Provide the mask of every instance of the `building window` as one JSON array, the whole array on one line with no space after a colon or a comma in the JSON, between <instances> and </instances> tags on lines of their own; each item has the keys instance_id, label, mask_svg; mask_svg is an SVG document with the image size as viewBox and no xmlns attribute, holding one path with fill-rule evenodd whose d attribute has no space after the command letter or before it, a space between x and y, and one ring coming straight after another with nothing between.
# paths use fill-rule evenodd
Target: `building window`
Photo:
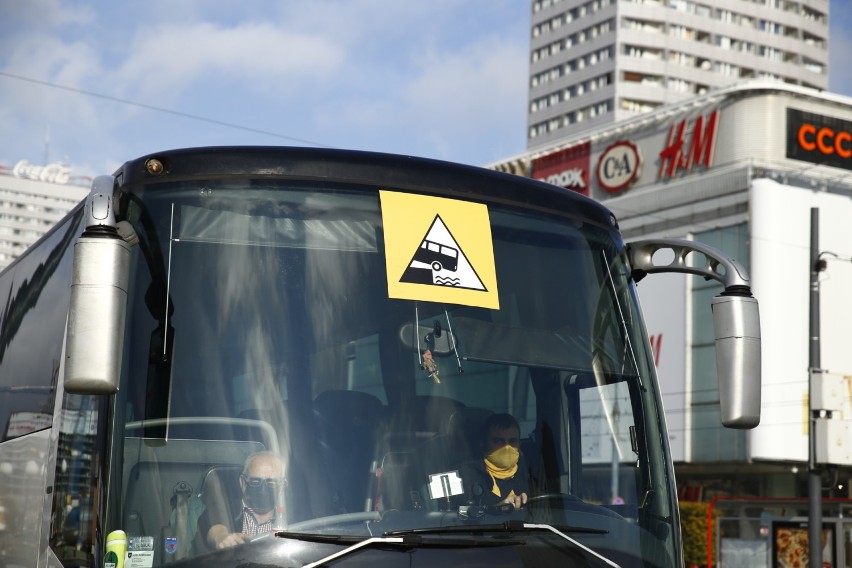
<instances>
[{"instance_id":1,"label":"building window","mask_svg":"<svg viewBox=\"0 0 852 568\"><path fill-rule=\"evenodd\" d=\"M806 20L816 22L824 25L826 22L826 14L823 13L804 5L801 6L802 11L801 13L805 18Z\"/></svg>"},{"instance_id":2,"label":"building window","mask_svg":"<svg viewBox=\"0 0 852 568\"><path fill-rule=\"evenodd\" d=\"M819 74L824 74L824 66L816 61L811 60L807 58L803 58L802 64L805 69L814 73Z\"/></svg>"},{"instance_id":3,"label":"building window","mask_svg":"<svg viewBox=\"0 0 852 568\"><path fill-rule=\"evenodd\" d=\"M803 31L802 38L806 45L822 48L825 49L825 39Z\"/></svg>"},{"instance_id":4,"label":"building window","mask_svg":"<svg viewBox=\"0 0 852 568\"><path fill-rule=\"evenodd\" d=\"M674 92L681 93L687 93L687 94L692 92L692 83L682 79L676 78L669 78L666 85L668 89Z\"/></svg>"},{"instance_id":5,"label":"building window","mask_svg":"<svg viewBox=\"0 0 852 568\"><path fill-rule=\"evenodd\" d=\"M620 102L620 109L638 113L650 111L659 106L659 103L622 98Z\"/></svg>"}]
</instances>

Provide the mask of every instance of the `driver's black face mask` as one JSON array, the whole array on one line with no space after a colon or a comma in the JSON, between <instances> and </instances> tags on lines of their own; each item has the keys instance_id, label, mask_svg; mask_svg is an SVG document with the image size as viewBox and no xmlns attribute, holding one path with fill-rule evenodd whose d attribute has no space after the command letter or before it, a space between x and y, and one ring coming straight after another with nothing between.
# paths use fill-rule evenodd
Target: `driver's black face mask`
<instances>
[{"instance_id":1,"label":"driver's black face mask","mask_svg":"<svg viewBox=\"0 0 852 568\"><path fill-rule=\"evenodd\" d=\"M275 488L265 483L254 486L248 484L244 485L243 498L245 505L257 513L261 514L265 514L273 510L275 503L276 492Z\"/></svg>"}]
</instances>

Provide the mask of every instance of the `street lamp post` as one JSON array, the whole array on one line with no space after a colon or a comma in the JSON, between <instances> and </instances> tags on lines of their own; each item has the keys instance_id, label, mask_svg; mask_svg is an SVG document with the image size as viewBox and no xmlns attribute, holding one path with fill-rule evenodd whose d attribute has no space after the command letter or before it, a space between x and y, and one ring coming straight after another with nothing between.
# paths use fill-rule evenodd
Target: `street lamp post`
<instances>
[{"instance_id":1,"label":"street lamp post","mask_svg":"<svg viewBox=\"0 0 852 568\"><path fill-rule=\"evenodd\" d=\"M816 452L816 421L819 410L813 410L814 392L813 373L819 371L821 366L820 341L820 300L819 277L820 268L819 247L819 208L810 208L810 268L809 371L808 376L809 412L808 479L808 526L809 548L809 566L817 567L822 565L822 493L821 473L817 465Z\"/></svg>"},{"instance_id":2,"label":"street lamp post","mask_svg":"<svg viewBox=\"0 0 852 568\"><path fill-rule=\"evenodd\" d=\"M810 228L809 349L808 398L809 431L808 442L808 515L809 565L813 567L822 566L822 485L821 464L835 465L839 463L850 466L849 458L831 454L825 447L820 448L817 438L817 425L822 422L829 422L836 426L838 417L833 417L835 407L826 405L824 392L816 390L825 388L823 384L825 373L821 363L820 334L820 287L819 274L827 268L827 258L844 262L852 262L852 257L840 255L830 251L819 251L819 208L810 208Z\"/></svg>"}]
</instances>

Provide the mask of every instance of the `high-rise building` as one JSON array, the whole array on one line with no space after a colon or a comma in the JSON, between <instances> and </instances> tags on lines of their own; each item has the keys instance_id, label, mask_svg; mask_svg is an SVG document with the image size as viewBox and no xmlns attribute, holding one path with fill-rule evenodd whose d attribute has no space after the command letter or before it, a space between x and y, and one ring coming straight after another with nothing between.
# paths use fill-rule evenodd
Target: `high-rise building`
<instances>
[{"instance_id":1,"label":"high-rise building","mask_svg":"<svg viewBox=\"0 0 852 568\"><path fill-rule=\"evenodd\" d=\"M0 166L0 271L8 265L25 250L45 234L89 193L91 179L72 176L69 166L59 163L35 165L21 159L12 167Z\"/></svg>"},{"instance_id":2,"label":"high-rise building","mask_svg":"<svg viewBox=\"0 0 852 568\"><path fill-rule=\"evenodd\" d=\"M559 139L608 124L721 87L752 78L772 78L791 84L826 90L827 84L829 0L532 0L527 148L533 149L551 144Z\"/></svg>"}]
</instances>

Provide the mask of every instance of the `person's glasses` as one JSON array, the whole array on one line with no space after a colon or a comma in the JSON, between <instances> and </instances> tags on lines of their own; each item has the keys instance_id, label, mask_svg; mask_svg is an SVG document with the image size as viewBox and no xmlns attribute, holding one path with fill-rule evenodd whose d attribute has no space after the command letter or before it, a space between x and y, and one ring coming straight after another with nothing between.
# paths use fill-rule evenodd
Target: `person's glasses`
<instances>
[{"instance_id":1,"label":"person's glasses","mask_svg":"<svg viewBox=\"0 0 852 568\"><path fill-rule=\"evenodd\" d=\"M266 486L274 490L276 490L287 486L287 482L285 478L269 478L248 476L241 473L241 477L248 487L255 488Z\"/></svg>"}]
</instances>

